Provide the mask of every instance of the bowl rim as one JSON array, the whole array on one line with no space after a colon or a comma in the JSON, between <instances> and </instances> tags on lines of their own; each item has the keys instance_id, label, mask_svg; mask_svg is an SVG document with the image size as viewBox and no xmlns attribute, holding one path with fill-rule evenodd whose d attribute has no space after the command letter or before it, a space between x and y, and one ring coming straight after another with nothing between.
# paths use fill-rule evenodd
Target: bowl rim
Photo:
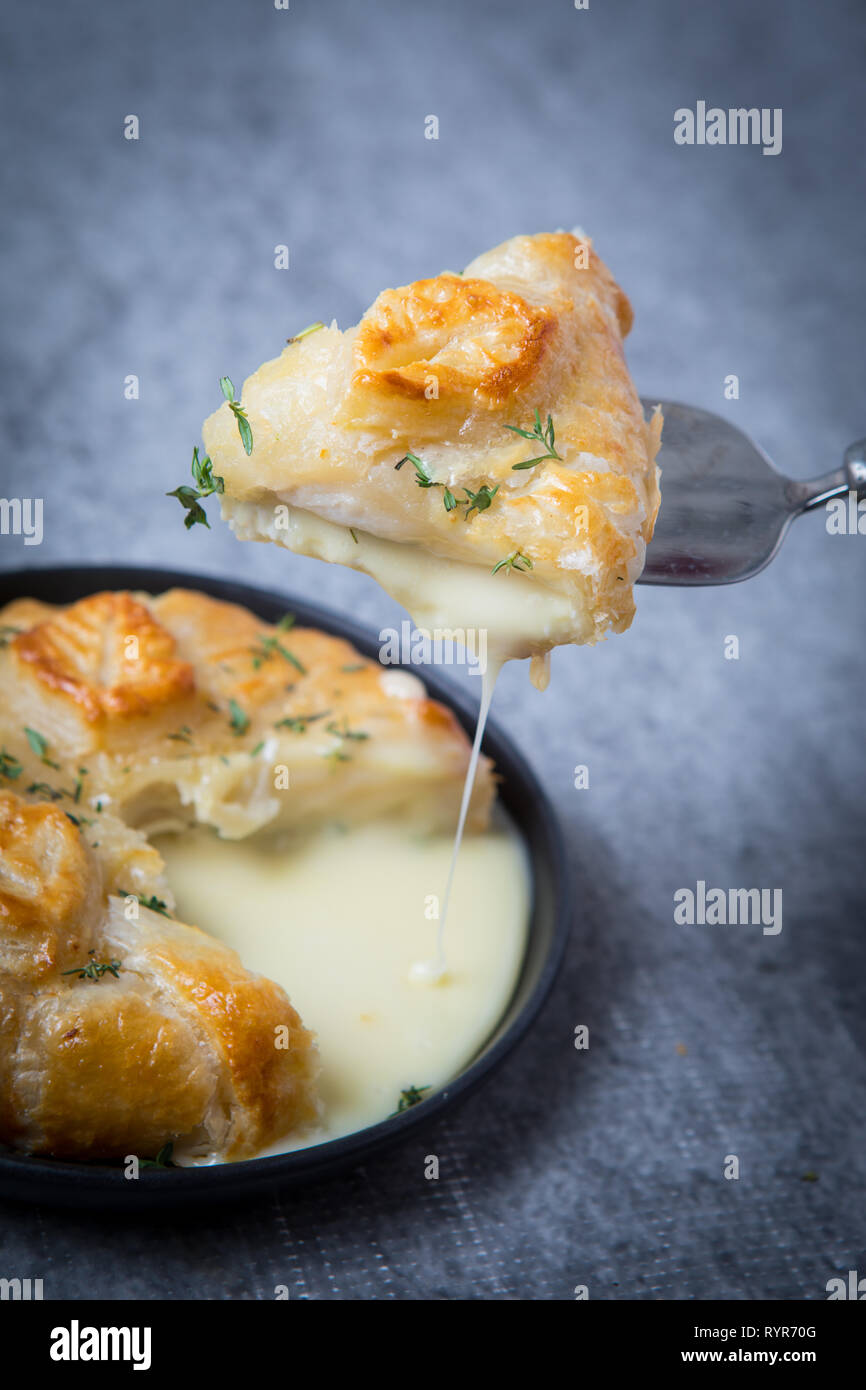
<instances>
[{"instance_id":1,"label":"bowl rim","mask_svg":"<svg viewBox=\"0 0 866 1390\"><path fill-rule=\"evenodd\" d=\"M382 1148L400 1142L431 1123L478 1088L523 1039L547 999L563 959L572 920L564 839L556 812L537 777L508 734L492 719L487 722L482 747L493 759L501 777L498 792L522 838L534 877L527 942L517 981L486 1041L457 1076L427 1099L362 1130L282 1154L207 1166L144 1169L133 1184L125 1178L122 1165L32 1156L0 1148L0 1195L19 1199L84 1205L122 1197L129 1206L176 1206L187 1200L218 1200L245 1195L253 1191L310 1182L356 1165ZM174 587L189 587L247 607L269 621L263 609L295 612L299 625L312 626L350 641L364 654L377 660L380 644L375 629L299 596L214 575L142 565L102 564L36 566L0 572L0 606L22 596L60 604L106 589L127 589L157 594ZM431 665L424 665L420 674L429 694L452 710L470 737L474 731L478 704ZM547 911L552 917L547 945L526 998L510 1020L528 964L533 936L539 932L539 868L549 883ZM139 1195L130 1204L130 1187Z\"/></svg>"}]
</instances>

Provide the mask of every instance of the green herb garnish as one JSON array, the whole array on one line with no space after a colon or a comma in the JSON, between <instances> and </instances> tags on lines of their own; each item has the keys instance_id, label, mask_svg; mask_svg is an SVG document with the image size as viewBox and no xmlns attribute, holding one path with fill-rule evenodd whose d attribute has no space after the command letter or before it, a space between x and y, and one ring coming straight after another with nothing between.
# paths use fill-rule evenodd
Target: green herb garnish
<instances>
[{"instance_id":1,"label":"green herb garnish","mask_svg":"<svg viewBox=\"0 0 866 1390\"><path fill-rule=\"evenodd\" d=\"M112 960L107 962L90 961L87 965L62 972L63 976L75 975L80 979L87 979L98 981L107 973L111 974L114 978L118 978L118 973L121 968L121 962L117 960Z\"/></svg>"},{"instance_id":2,"label":"green herb garnish","mask_svg":"<svg viewBox=\"0 0 866 1390\"><path fill-rule=\"evenodd\" d=\"M446 512L451 512L457 508L458 502L450 488L444 484L434 481L427 465L418 455L409 452L394 466L397 472L407 461L413 464L416 476L416 481L420 487L427 489L435 487L443 487L443 501Z\"/></svg>"},{"instance_id":3,"label":"green herb garnish","mask_svg":"<svg viewBox=\"0 0 866 1390\"><path fill-rule=\"evenodd\" d=\"M251 428L244 409L236 399L233 383L229 377L225 376L220 378L220 385L223 395L236 419L239 433L245 452L248 456L252 453L253 445L253 437Z\"/></svg>"},{"instance_id":4,"label":"green herb garnish","mask_svg":"<svg viewBox=\"0 0 866 1390\"><path fill-rule=\"evenodd\" d=\"M120 895L126 898L130 897L134 898L138 901L139 905L166 917L170 919L172 915L168 908L166 902L153 895L148 897L140 895L132 891L118 887L116 891Z\"/></svg>"},{"instance_id":5,"label":"green herb garnish","mask_svg":"<svg viewBox=\"0 0 866 1390\"><path fill-rule=\"evenodd\" d=\"M230 717L230 725L234 733L239 736L244 734L249 728L250 720L238 703L234 698L230 698L229 703Z\"/></svg>"},{"instance_id":6,"label":"green herb garnish","mask_svg":"<svg viewBox=\"0 0 866 1390\"><path fill-rule=\"evenodd\" d=\"M317 321L312 323L295 335L286 340L287 344L291 344L299 341L312 333L325 327L324 323Z\"/></svg>"},{"instance_id":7,"label":"green herb garnish","mask_svg":"<svg viewBox=\"0 0 866 1390\"><path fill-rule=\"evenodd\" d=\"M370 735L366 732L360 731L353 731L348 728L347 722L344 718L342 728L338 726L335 721L330 722L326 727L326 731L341 739L357 741L363 741L369 739Z\"/></svg>"},{"instance_id":8,"label":"green herb garnish","mask_svg":"<svg viewBox=\"0 0 866 1390\"><path fill-rule=\"evenodd\" d=\"M468 520L473 510L481 512L489 508L495 496L499 489L498 485L492 488L485 484L476 492L463 488L466 495L466 502L461 504L467 507L464 519Z\"/></svg>"},{"instance_id":9,"label":"green herb garnish","mask_svg":"<svg viewBox=\"0 0 866 1390\"><path fill-rule=\"evenodd\" d=\"M398 462L395 466L395 471L399 471L407 461L412 463L416 473L416 481L420 487L425 488L436 486L427 466L422 459L412 452L408 452Z\"/></svg>"},{"instance_id":10,"label":"green herb garnish","mask_svg":"<svg viewBox=\"0 0 866 1390\"><path fill-rule=\"evenodd\" d=\"M158 1152L154 1159L146 1158L139 1159L139 1168L148 1168L152 1167L163 1168L176 1167L177 1165L172 1161L173 1145L173 1141L165 1144Z\"/></svg>"},{"instance_id":11,"label":"green herb garnish","mask_svg":"<svg viewBox=\"0 0 866 1390\"><path fill-rule=\"evenodd\" d=\"M415 470L417 484L422 488L443 487L443 502L445 510L449 514L461 507L466 508L464 519L468 520L473 511L480 512L488 508L499 489L498 485L492 488L485 483L476 491L464 488L464 499L458 499L449 486L434 481L427 465L418 455L409 452L394 466L397 471L408 461L412 463Z\"/></svg>"},{"instance_id":12,"label":"green herb garnish","mask_svg":"<svg viewBox=\"0 0 866 1390\"><path fill-rule=\"evenodd\" d=\"M331 712L328 710L322 712L291 717L284 718L276 722L274 728L285 728L297 733L305 733L308 724L326 717Z\"/></svg>"},{"instance_id":13,"label":"green herb garnish","mask_svg":"<svg viewBox=\"0 0 866 1390\"><path fill-rule=\"evenodd\" d=\"M5 648L13 637L23 630L12 625L4 624L0 626L0 649Z\"/></svg>"},{"instance_id":14,"label":"green herb garnish","mask_svg":"<svg viewBox=\"0 0 866 1390\"><path fill-rule=\"evenodd\" d=\"M276 635L269 636L262 634L258 637L259 647L251 649L253 653L253 668L257 670L265 660L269 660L276 652L287 661L301 674L307 674L306 669L297 657L282 644ZM277 631L287 631L294 625L295 619L293 614L287 612L277 625Z\"/></svg>"},{"instance_id":15,"label":"green herb garnish","mask_svg":"<svg viewBox=\"0 0 866 1390\"><path fill-rule=\"evenodd\" d=\"M46 765L58 770L60 765L48 758L47 753L49 745L47 739L37 731L25 726L24 731L31 749L40 759Z\"/></svg>"},{"instance_id":16,"label":"green herb garnish","mask_svg":"<svg viewBox=\"0 0 866 1390\"><path fill-rule=\"evenodd\" d=\"M358 538L355 529L349 526L348 530L355 544L359 544Z\"/></svg>"},{"instance_id":17,"label":"green herb garnish","mask_svg":"<svg viewBox=\"0 0 866 1390\"><path fill-rule=\"evenodd\" d=\"M0 751L0 776L4 777L10 780L15 780L20 776L23 769L21 763L14 755L7 752L4 747Z\"/></svg>"},{"instance_id":18,"label":"green herb garnish","mask_svg":"<svg viewBox=\"0 0 866 1390\"><path fill-rule=\"evenodd\" d=\"M429 1085L420 1087L412 1086L401 1091L400 1098L397 1108L391 1115L395 1115L403 1112L424 1100L424 1093L431 1089Z\"/></svg>"},{"instance_id":19,"label":"green herb garnish","mask_svg":"<svg viewBox=\"0 0 866 1390\"><path fill-rule=\"evenodd\" d=\"M528 469L549 458L562 460L555 448L555 432L551 416L548 414L546 427L542 428L539 411L536 407L535 414L535 425L532 431L510 425L505 428L529 440L539 443L545 447L546 452L538 456L523 461L512 466L514 471Z\"/></svg>"},{"instance_id":20,"label":"green herb garnish","mask_svg":"<svg viewBox=\"0 0 866 1390\"><path fill-rule=\"evenodd\" d=\"M499 571L503 569L508 570L524 571L533 568L533 562L529 557L524 555L518 550L497 563L491 570L491 574L495 575Z\"/></svg>"},{"instance_id":21,"label":"green herb garnish","mask_svg":"<svg viewBox=\"0 0 866 1390\"><path fill-rule=\"evenodd\" d=\"M62 789L56 789L44 782L33 782L26 788L27 794L37 794L47 796L50 800L55 801L60 800L65 794Z\"/></svg>"},{"instance_id":22,"label":"green herb garnish","mask_svg":"<svg viewBox=\"0 0 866 1390\"><path fill-rule=\"evenodd\" d=\"M167 735L168 740L181 741L187 743L192 743L192 732L189 726L183 725L177 732Z\"/></svg>"},{"instance_id":23,"label":"green herb garnish","mask_svg":"<svg viewBox=\"0 0 866 1390\"><path fill-rule=\"evenodd\" d=\"M211 459L206 455L199 459L198 447L194 447L192 457L191 471L196 487L183 485L165 495L177 497L187 514L184 518L185 529L190 529L195 524L202 524L210 529L206 514L199 500L214 493L224 494L224 479L213 475Z\"/></svg>"}]
</instances>

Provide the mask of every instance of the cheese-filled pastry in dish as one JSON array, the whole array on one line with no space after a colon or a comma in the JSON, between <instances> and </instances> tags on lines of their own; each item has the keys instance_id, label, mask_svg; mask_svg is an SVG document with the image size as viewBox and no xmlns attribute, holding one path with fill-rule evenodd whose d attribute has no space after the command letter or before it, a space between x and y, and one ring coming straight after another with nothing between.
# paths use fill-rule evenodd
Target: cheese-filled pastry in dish
<instances>
[{"instance_id":1,"label":"cheese-filled pastry in dish","mask_svg":"<svg viewBox=\"0 0 866 1390\"><path fill-rule=\"evenodd\" d=\"M212 826L228 839L263 830L311 831L327 823L358 824L375 816L394 815L420 831L451 830L456 822L470 751L465 735L451 711L428 697L420 679L364 658L346 640L294 625L289 614L278 624L266 623L244 608L183 588L156 596L122 591L98 593L63 607L21 598L0 611L0 628L6 635L0 656L0 745L22 773L15 783L81 819L92 839L100 832L94 816L107 809L147 835L197 824ZM485 826L495 791L490 762L483 759L470 811L470 827Z\"/></svg>"},{"instance_id":2,"label":"cheese-filled pastry in dish","mask_svg":"<svg viewBox=\"0 0 866 1390\"><path fill-rule=\"evenodd\" d=\"M0 1142L25 1152L77 1158L152 1158L170 1142L176 1152L244 1159L279 1137L308 1128L318 1119L317 1080L320 1065L312 1037L280 986L245 969L236 953L196 928L169 916L172 899L159 877L160 856L102 813L99 842L88 844L80 821L57 805L0 790ZM165 891L165 898L143 895L142 884Z\"/></svg>"},{"instance_id":3,"label":"cheese-filled pastry in dish","mask_svg":"<svg viewBox=\"0 0 866 1390\"><path fill-rule=\"evenodd\" d=\"M153 1157L170 1141L180 1160L244 1159L279 1141L296 1142L321 1120L315 1039L279 985L243 965L244 935L238 934L240 955L204 931L179 920L161 852L146 836L189 829L206 838L265 840L279 859L304 845L299 833L389 820L415 839L454 831L470 757L470 744L452 712L428 697L421 681L406 672L385 670L342 639L295 625L288 613L278 624L197 591L173 589L161 594L103 591L63 606L18 598L0 611L0 1142L27 1152L81 1158ZM482 759L470 811L472 829L488 826L495 788L491 762ZM317 933L322 925L308 907L297 927ZM339 970L323 992L339 991ZM284 977L293 991L294 963Z\"/></svg>"},{"instance_id":4,"label":"cheese-filled pastry in dish","mask_svg":"<svg viewBox=\"0 0 866 1390\"><path fill-rule=\"evenodd\" d=\"M662 424L658 410L647 422L622 352L633 318L629 301L584 236L557 233L515 237L474 260L461 275L450 272L381 293L357 326L340 333L335 324L302 334L245 381L240 402L227 401L204 423L203 436L213 474L221 480L223 515L240 538L275 542L307 555L352 566L375 577L425 629L485 630L495 658L541 656L558 643L588 643L628 627L634 614L633 585L641 572L659 504L657 454Z\"/></svg>"}]
</instances>

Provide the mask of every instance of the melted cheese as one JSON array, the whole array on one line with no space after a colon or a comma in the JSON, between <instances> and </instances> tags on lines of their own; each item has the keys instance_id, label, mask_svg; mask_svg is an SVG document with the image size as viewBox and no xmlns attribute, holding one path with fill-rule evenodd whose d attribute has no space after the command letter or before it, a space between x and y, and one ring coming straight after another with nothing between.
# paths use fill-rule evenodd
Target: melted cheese
<instances>
[{"instance_id":1,"label":"melted cheese","mask_svg":"<svg viewBox=\"0 0 866 1390\"><path fill-rule=\"evenodd\" d=\"M549 649L553 645L576 640L591 641L593 631L592 615L581 612L579 591L557 592L537 580L529 583L519 572L494 574L478 566L439 556L417 545L396 542L353 528L331 522L299 507L267 505L224 499L223 515L239 539L277 542L290 550L333 563L346 565L370 575L410 613L417 626L431 630L471 630L487 632L488 649L495 663Z\"/></svg>"},{"instance_id":2,"label":"melted cheese","mask_svg":"<svg viewBox=\"0 0 866 1390\"><path fill-rule=\"evenodd\" d=\"M438 922L424 915L447 881L452 837L413 837L399 824L375 823L343 833L334 827L303 842L223 841L200 830L160 840L181 917L199 924L238 951L247 967L283 985L308 1027L317 1032L322 1064L321 1093L325 1109L322 1128L300 1139L277 1144L265 1152L276 1153L339 1137L383 1120L397 1108L401 1092L412 1086L441 1088L471 1060L499 1021L515 986L525 949L531 890L529 869L522 842L503 820L497 828L465 840L457 863L446 930L447 973L433 986L410 980L411 964L435 954Z\"/></svg>"}]
</instances>

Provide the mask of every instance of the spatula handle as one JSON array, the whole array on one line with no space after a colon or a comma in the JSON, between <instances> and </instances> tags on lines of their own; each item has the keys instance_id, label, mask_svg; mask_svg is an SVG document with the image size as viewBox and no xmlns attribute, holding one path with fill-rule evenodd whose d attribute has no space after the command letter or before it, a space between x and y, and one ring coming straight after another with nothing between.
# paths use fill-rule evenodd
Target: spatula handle
<instances>
[{"instance_id":1,"label":"spatula handle","mask_svg":"<svg viewBox=\"0 0 866 1390\"><path fill-rule=\"evenodd\" d=\"M857 493L858 499L866 497L866 439L862 439L850 445L845 454L842 467L817 478L795 484L797 510L804 511L816 508L832 498L850 491Z\"/></svg>"}]
</instances>

